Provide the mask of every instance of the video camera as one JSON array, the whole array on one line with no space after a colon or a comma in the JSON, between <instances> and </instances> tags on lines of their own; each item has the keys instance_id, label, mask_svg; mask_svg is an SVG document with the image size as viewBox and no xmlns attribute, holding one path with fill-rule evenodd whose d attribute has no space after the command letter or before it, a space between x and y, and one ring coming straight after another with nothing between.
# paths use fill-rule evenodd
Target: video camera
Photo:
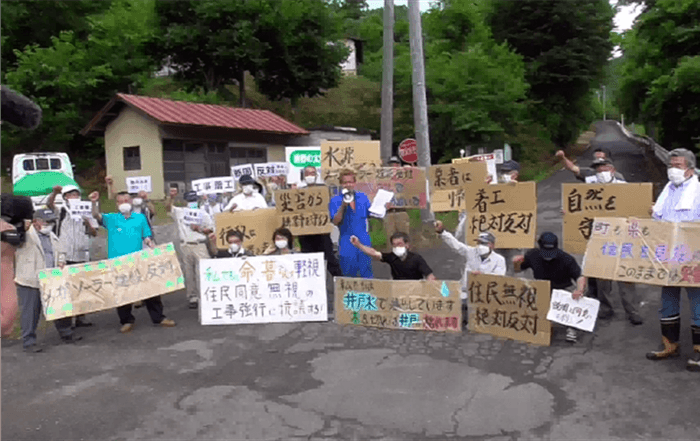
<instances>
[{"instance_id":1,"label":"video camera","mask_svg":"<svg viewBox=\"0 0 700 441\"><path fill-rule=\"evenodd\" d=\"M9 194L0 194L0 212L2 219L15 227L15 231L10 230L4 231L0 234L0 240L15 246L18 246L24 243L26 231L24 227L25 220L32 220L34 216L34 207L32 201L29 197L21 196L17 196Z\"/></svg>"},{"instance_id":2,"label":"video camera","mask_svg":"<svg viewBox=\"0 0 700 441\"><path fill-rule=\"evenodd\" d=\"M343 197L343 201L348 204L353 202L355 197L355 192L351 190L343 189L342 192Z\"/></svg>"}]
</instances>

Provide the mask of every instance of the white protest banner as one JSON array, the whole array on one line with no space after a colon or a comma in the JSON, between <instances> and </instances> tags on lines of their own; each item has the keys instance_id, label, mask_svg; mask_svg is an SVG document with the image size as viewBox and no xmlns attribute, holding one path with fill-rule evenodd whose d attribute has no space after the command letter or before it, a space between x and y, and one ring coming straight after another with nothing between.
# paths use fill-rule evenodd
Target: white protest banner
<instances>
[{"instance_id":1,"label":"white protest banner","mask_svg":"<svg viewBox=\"0 0 700 441\"><path fill-rule=\"evenodd\" d=\"M593 332L598 314L600 303L598 300L586 297L575 300L570 292L564 290L554 289L551 294L551 298L547 320L568 326L577 328L589 332Z\"/></svg>"},{"instance_id":2,"label":"white protest banner","mask_svg":"<svg viewBox=\"0 0 700 441\"><path fill-rule=\"evenodd\" d=\"M194 225L202 225L203 215L203 211L200 209L196 209L184 208L183 224L187 226Z\"/></svg>"},{"instance_id":3,"label":"white protest banner","mask_svg":"<svg viewBox=\"0 0 700 441\"><path fill-rule=\"evenodd\" d=\"M234 177L217 177L215 178L207 178L195 180L192 181L192 190L197 192L197 195L226 193L235 191L234 182Z\"/></svg>"},{"instance_id":4,"label":"white protest banner","mask_svg":"<svg viewBox=\"0 0 700 441\"><path fill-rule=\"evenodd\" d=\"M286 162L270 162L266 163L254 164L255 176L256 178L260 178L276 176L285 176L289 173L289 168Z\"/></svg>"},{"instance_id":5,"label":"white protest banner","mask_svg":"<svg viewBox=\"0 0 700 441\"><path fill-rule=\"evenodd\" d=\"M92 206L90 201L83 201L76 199L68 199L68 210L72 218L76 220L81 220L85 217L92 218Z\"/></svg>"},{"instance_id":6,"label":"white protest banner","mask_svg":"<svg viewBox=\"0 0 700 441\"><path fill-rule=\"evenodd\" d=\"M249 175L255 178L255 174L253 164L244 164L231 167L231 175L236 183L238 181L242 175Z\"/></svg>"},{"instance_id":7,"label":"white protest banner","mask_svg":"<svg viewBox=\"0 0 700 441\"><path fill-rule=\"evenodd\" d=\"M132 193L137 193L140 191L152 192L152 187L151 176L141 176L139 177L126 177L127 192Z\"/></svg>"},{"instance_id":8,"label":"white protest banner","mask_svg":"<svg viewBox=\"0 0 700 441\"><path fill-rule=\"evenodd\" d=\"M306 253L300 254L199 260L201 302L199 307L201 324L206 325L327 321L326 274L323 253Z\"/></svg>"},{"instance_id":9,"label":"white protest banner","mask_svg":"<svg viewBox=\"0 0 700 441\"><path fill-rule=\"evenodd\" d=\"M40 271L38 274L44 311L47 320L51 320L110 309L156 296L173 292L185 288L184 279L173 243L168 243L151 249L149 248L122 256L105 260L66 266L62 269L54 268Z\"/></svg>"},{"instance_id":10,"label":"white protest banner","mask_svg":"<svg viewBox=\"0 0 700 441\"><path fill-rule=\"evenodd\" d=\"M321 164L321 149L317 146L293 147L287 146L285 149L285 159L289 166L289 170L287 176L287 184L297 184L301 182L301 175L303 168L310 165L316 167L317 171L317 183L321 183L320 178L321 174L320 170Z\"/></svg>"}]
</instances>

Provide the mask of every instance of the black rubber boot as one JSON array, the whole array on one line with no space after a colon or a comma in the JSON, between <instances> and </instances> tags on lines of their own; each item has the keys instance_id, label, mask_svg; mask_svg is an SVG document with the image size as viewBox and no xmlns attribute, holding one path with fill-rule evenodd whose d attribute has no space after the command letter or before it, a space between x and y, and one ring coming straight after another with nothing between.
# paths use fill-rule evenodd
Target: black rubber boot
<instances>
[{"instance_id":1,"label":"black rubber boot","mask_svg":"<svg viewBox=\"0 0 700 441\"><path fill-rule=\"evenodd\" d=\"M663 345L660 350L647 353L646 356L649 360L660 360L668 358L677 357L680 355L679 347L680 327L680 315L661 319L661 327L662 341Z\"/></svg>"},{"instance_id":2,"label":"black rubber boot","mask_svg":"<svg viewBox=\"0 0 700 441\"><path fill-rule=\"evenodd\" d=\"M693 372L700 372L700 326L691 326L692 339L693 347L693 352L691 356L687 361L686 370Z\"/></svg>"}]
</instances>

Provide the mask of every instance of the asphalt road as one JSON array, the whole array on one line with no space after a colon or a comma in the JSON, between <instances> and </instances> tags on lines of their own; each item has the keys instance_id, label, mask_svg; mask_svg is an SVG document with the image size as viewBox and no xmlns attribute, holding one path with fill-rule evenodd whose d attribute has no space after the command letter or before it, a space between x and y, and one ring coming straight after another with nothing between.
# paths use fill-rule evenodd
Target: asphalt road
<instances>
[{"instance_id":1,"label":"asphalt road","mask_svg":"<svg viewBox=\"0 0 700 441\"><path fill-rule=\"evenodd\" d=\"M18 341L2 341L2 436L9 440L201 440L276 439L307 440L338 439L348 440L467 439L481 440L552 439L698 439L700 424L697 407L698 375L684 371L684 358L656 363L645 360L644 353L658 344L658 288L640 287L644 325L633 328L621 314L570 346L564 342L562 328L555 328L551 347L539 347L471 332L458 335L380 330L323 323L206 327L198 324L196 312L188 309L184 292L165 296L166 314L178 322L177 328L152 328L144 310L137 310L137 326L131 334L121 335L114 310L90 315L95 327L77 331L86 338L77 345L61 346L52 327L38 338L48 346L44 354L24 355ZM613 126L600 124L595 142L612 148L619 170L632 182L645 181L647 164L641 152L625 140ZM574 179L562 170L538 185L538 230L561 233L560 184ZM459 278L461 263L448 251L442 249L420 250L440 278ZM689 335L682 334L682 351L690 351ZM388 268L376 266L376 277L388 277ZM580 159L581 165L590 162L591 150ZM682 308L684 323L688 323L687 307ZM169 235L167 228L159 230L162 239Z\"/></svg>"}]
</instances>

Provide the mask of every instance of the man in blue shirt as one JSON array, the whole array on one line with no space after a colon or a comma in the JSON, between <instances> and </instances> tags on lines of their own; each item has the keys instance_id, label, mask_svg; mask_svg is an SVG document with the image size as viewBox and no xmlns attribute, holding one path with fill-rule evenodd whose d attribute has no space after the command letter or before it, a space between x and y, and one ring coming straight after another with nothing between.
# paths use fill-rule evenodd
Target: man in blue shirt
<instances>
[{"instance_id":1,"label":"man in blue shirt","mask_svg":"<svg viewBox=\"0 0 700 441\"><path fill-rule=\"evenodd\" d=\"M369 209L371 204L367 196L363 193L354 191L356 182L356 175L354 171L347 169L340 172L339 178L342 192L330 200L329 209L332 222L339 227L340 232L339 245L339 262L343 276L352 277L373 278L372 259L352 244L350 238L355 235L363 245L371 246L370 237L368 231L368 225Z\"/></svg>"},{"instance_id":2,"label":"man in blue shirt","mask_svg":"<svg viewBox=\"0 0 700 441\"><path fill-rule=\"evenodd\" d=\"M694 153L686 149L679 148L670 152L668 171L668 177L669 181L651 209L652 217L658 221L673 222L700 222L700 183L695 171L696 163L696 158ZM659 350L647 353L646 357L651 360L658 360L680 356L679 342L680 334L680 298L681 287L666 286L661 289L661 307L659 312L663 347ZM694 351L687 361L687 370L700 372L700 287L686 287L687 294L691 311L691 332Z\"/></svg>"},{"instance_id":3,"label":"man in blue shirt","mask_svg":"<svg viewBox=\"0 0 700 441\"><path fill-rule=\"evenodd\" d=\"M99 198L99 193L95 191L88 196L92 203L92 214L107 231L108 258L119 257L134 252L142 250L144 241L149 247L153 248L154 244L151 238L152 233L147 220L143 214L133 212L131 197L127 192L117 193L116 200L119 213L100 213L97 206L97 202ZM159 295L143 301L154 324L166 327L175 326L175 322L163 316L163 305ZM116 308L120 319L122 333L129 333L133 328L135 318L132 314L132 305L128 304Z\"/></svg>"}]
</instances>

